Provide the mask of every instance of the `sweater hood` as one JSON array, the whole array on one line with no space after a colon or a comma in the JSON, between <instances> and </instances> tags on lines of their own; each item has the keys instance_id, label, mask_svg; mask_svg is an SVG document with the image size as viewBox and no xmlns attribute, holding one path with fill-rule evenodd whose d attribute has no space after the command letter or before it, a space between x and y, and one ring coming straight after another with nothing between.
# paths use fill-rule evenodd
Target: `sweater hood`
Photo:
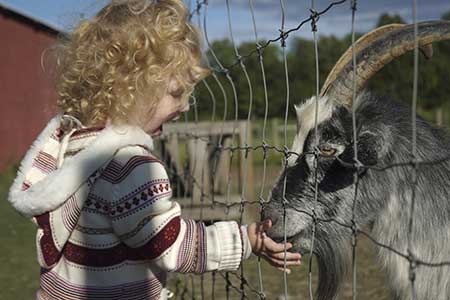
<instances>
[{"instance_id":1,"label":"sweater hood","mask_svg":"<svg viewBox=\"0 0 450 300\"><path fill-rule=\"evenodd\" d=\"M33 143L21 162L19 170L9 192L8 200L17 211L23 215L29 217L37 216L49 211L54 210L60 206L86 182L95 171L108 163L119 149L127 146L140 145L153 150L153 139L140 128L136 126L125 125L119 126L107 125L88 146L75 155L64 159L64 163L58 168L48 173L38 172L39 176L35 176L38 155L50 147L59 156L65 152L67 141L56 141L54 137L59 129L62 116L59 114L51 120Z\"/></svg>"}]
</instances>

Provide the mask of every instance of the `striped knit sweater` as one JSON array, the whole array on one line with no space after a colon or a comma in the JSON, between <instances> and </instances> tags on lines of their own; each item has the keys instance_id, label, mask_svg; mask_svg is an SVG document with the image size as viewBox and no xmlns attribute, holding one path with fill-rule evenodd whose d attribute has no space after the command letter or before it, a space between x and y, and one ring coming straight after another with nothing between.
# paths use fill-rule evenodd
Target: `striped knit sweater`
<instances>
[{"instance_id":1,"label":"striped knit sweater","mask_svg":"<svg viewBox=\"0 0 450 300\"><path fill-rule=\"evenodd\" d=\"M9 200L20 213L33 219L37 226L37 242L38 260L41 267L40 286L36 298L44 300L87 299L166 299L165 283L167 272L186 272L201 273L212 270L236 270L243 259L252 253L245 229L239 227L236 222L218 222L210 226L180 218L180 205L171 200L172 190L167 174L162 163L151 154L152 139L139 128L128 126L84 129L62 132L59 127L61 116L57 115L46 127L26 155L9 194Z\"/></svg>"}]
</instances>

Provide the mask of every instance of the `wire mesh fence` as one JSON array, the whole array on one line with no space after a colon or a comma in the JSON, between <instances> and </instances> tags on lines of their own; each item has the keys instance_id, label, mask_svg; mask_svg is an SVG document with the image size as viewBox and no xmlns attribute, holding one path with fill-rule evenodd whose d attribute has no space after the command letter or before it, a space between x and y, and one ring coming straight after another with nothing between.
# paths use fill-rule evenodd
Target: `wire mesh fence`
<instances>
[{"instance_id":1,"label":"wire mesh fence","mask_svg":"<svg viewBox=\"0 0 450 300\"><path fill-rule=\"evenodd\" d=\"M412 299L416 299L415 274L418 267L437 267L450 266L450 261L434 262L424 261L414 255L414 245L411 238L414 224L415 188L412 192L408 236L408 247L406 252L379 241L358 224L355 213L358 204L359 172L363 168L378 172L400 167L410 167L413 185L417 185L417 171L425 165L434 166L449 160L450 155L434 161L418 161L417 150L416 112L418 84L418 55L417 2L413 0L411 4L414 24L414 71L411 116L412 138L411 160L384 166L364 166L358 159L358 144L356 110L356 86L353 80L352 92L352 129L354 154L352 163L340 161L342 165L354 168L352 218L344 221L335 218L325 219L318 217L316 210L319 189L317 176L318 150L299 154L289 149L288 128L293 126L289 121L289 108L293 102L290 93L289 67L286 50L290 35L309 25L314 43L315 80L315 85L314 135L318 135L318 101L320 93L318 33L320 29L320 19L336 6L347 5L349 9L349 29L352 41L353 78L357 78L355 41L355 17L358 11L357 0L344 0L331 2L322 10L316 10L316 1L310 0L310 15L293 28L287 28L285 20L286 8L284 0L278 1L281 17L279 35L262 44L259 39L253 0L248 1L254 36L254 51L240 54L234 36L235 31L230 0L225 0L228 33L234 50L234 63L225 66L219 55L215 53L208 35L209 31L207 20L209 2L198 0L194 3L190 1L186 4L193 8L190 15L191 21L201 29L212 60L205 62L213 72L211 76L220 93L216 95L206 79L200 83L209 93L209 99L197 99L195 90L192 96L192 109L178 125L165 133L162 139L166 158L175 162L170 174L175 183L175 194L186 211L197 209L196 219L207 222L234 219L243 224L250 219L262 219L265 208L270 200L270 184L274 183L275 175L268 167L271 154L279 161L277 171L287 170L289 157L312 155L316 172L313 209L309 211L298 209L285 198L286 180L284 176L283 203L284 217L287 208L295 210L313 220L311 245L305 289L307 297L313 300L317 276L314 255L315 229L325 223L331 223L348 229L351 233L351 285L348 297L354 299L358 298L358 274L365 272L357 269L360 242L363 237L366 243L385 249L408 261L410 286ZM271 299L276 297L270 291L273 287L273 274L269 274L258 257L242 264L237 272L217 272L201 275L172 275L171 288L176 299ZM271 143L268 132L270 102L264 62L264 50L272 43L279 43L283 59L285 94L285 106L282 146ZM252 139L254 99L253 88L256 84L263 87L264 117L260 122L258 139ZM283 286L276 289L278 299L298 299L289 292L288 277L286 273L277 273L276 277L283 279L276 284ZM262 81L253 82L246 69L246 60L251 57L257 57ZM249 95L238 95L236 88L237 82L230 71L237 68L241 71L245 80L238 83L247 85ZM210 101L210 122L199 121L198 102ZM246 100L247 116L245 120L238 119L238 106ZM263 159L256 172L251 157L257 153ZM284 242L287 242L286 227L286 218L284 218ZM227 93L230 89L224 88L224 82L231 88L232 94ZM220 100L224 111L217 109ZM253 182L252 177L257 177L257 183ZM211 211L219 214L213 217ZM229 119L230 111L233 118Z\"/></svg>"}]
</instances>

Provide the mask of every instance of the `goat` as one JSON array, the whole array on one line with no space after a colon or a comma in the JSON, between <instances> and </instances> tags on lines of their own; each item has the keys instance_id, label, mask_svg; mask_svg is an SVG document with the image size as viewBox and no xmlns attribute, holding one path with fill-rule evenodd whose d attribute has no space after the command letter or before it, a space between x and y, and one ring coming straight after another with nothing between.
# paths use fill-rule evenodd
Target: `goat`
<instances>
[{"instance_id":1,"label":"goat","mask_svg":"<svg viewBox=\"0 0 450 300\"><path fill-rule=\"evenodd\" d=\"M319 280L315 298L322 300L336 299L343 278L350 264L350 243L353 231L369 230L371 238L400 252L403 256L383 247L377 247L377 253L395 299L412 299L409 261L405 256L409 255L417 261L414 284L415 300L450 300L450 266L430 267L419 262L437 263L450 260L450 161L443 159L450 155L450 138L446 131L433 126L418 116L416 120L417 134L416 160L421 161L443 161L436 165L418 164L415 184L411 164L412 135L411 114L408 106L384 97L378 97L364 90L365 84L370 77L393 59L414 48L414 26L397 24L382 27L360 38L354 47L355 51L357 75L353 83L353 69L351 48L343 55L329 75L317 100L313 97L301 105L295 107L298 121L297 131L291 151L297 154L289 156L282 172L271 192L270 200L264 210L265 217L272 219L274 226L267 232L270 237L277 240L286 239L294 245L293 249L303 254L313 253L317 258L319 270ZM418 23L418 44L424 54L428 56L432 54L431 42L450 39L450 21L432 21ZM357 161L355 157L352 118L353 84L356 94L354 106L356 125ZM410 208L413 195L415 200L412 230L409 235ZM358 186L356 197L354 181L357 176ZM353 227L351 222L353 214L355 223Z\"/></svg>"}]
</instances>

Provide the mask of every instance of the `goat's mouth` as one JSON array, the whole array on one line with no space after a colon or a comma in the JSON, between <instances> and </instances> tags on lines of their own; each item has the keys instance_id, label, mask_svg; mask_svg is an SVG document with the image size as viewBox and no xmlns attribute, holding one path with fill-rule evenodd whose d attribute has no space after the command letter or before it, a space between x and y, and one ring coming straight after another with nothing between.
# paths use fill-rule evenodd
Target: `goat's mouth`
<instances>
[{"instance_id":1,"label":"goat's mouth","mask_svg":"<svg viewBox=\"0 0 450 300\"><path fill-rule=\"evenodd\" d=\"M302 232L289 236L286 236L286 241L292 244L292 248L287 251L292 252L298 252L302 255L305 255L310 253L310 247L309 249L310 241L302 235ZM273 240L278 243L282 243L285 241L285 237L283 236L279 236L275 237L272 237Z\"/></svg>"},{"instance_id":2,"label":"goat's mouth","mask_svg":"<svg viewBox=\"0 0 450 300\"><path fill-rule=\"evenodd\" d=\"M292 242L295 238L296 235L292 236L286 236L286 238L284 236L276 237L272 237L272 241L273 240L278 243L283 243L286 239L286 242L288 242L292 243Z\"/></svg>"}]
</instances>

